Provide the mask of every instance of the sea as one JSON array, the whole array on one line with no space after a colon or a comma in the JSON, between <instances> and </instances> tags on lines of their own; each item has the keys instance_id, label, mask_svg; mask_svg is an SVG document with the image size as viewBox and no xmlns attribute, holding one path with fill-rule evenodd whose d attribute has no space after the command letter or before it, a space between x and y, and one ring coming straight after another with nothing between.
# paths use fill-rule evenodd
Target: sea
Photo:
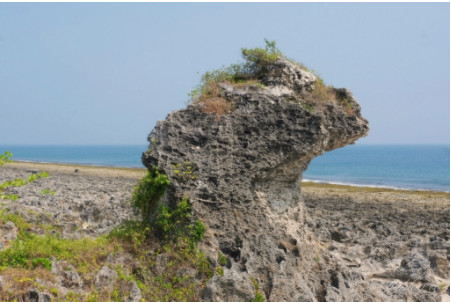
<instances>
[{"instance_id":1,"label":"sea","mask_svg":"<svg viewBox=\"0 0 451 302\"><path fill-rule=\"evenodd\" d=\"M313 160L303 175L303 181L376 187L416 190L450 191L450 145L359 145L348 146L325 153ZM60 146L56 145L38 146L0 145L0 150L12 152L14 160L20 161L62 163L101 166L128 167L142 168L141 155L147 149L147 145L88 146Z\"/></svg>"}]
</instances>

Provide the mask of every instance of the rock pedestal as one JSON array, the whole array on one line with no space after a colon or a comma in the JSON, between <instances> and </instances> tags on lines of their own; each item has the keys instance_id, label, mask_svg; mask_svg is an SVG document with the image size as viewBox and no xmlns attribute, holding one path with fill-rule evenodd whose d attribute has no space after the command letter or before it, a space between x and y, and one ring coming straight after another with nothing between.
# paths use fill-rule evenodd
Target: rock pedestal
<instances>
[{"instance_id":1,"label":"rock pedestal","mask_svg":"<svg viewBox=\"0 0 451 302\"><path fill-rule=\"evenodd\" d=\"M173 206L185 196L192 203L192 217L204 222L208 228L202 248L212 261L216 260L219 251L230 259L230 265L224 268L224 276L216 276L211 279L203 295L204 301L244 301L256 295L256 282L267 301L314 301L323 299L327 294L344 295L344 291L327 291L327 287L342 282L342 276L331 277L319 246L304 226L304 210L301 193L301 177L312 159L326 151L350 144L368 133L368 122L360 115L360 107L348 89L334 89L335 98L328 100L317 100L314 93L316 76L283 59L279 59L261 85L237 85L221 83L221 97L232 103L231 113L220 116L202 111L202 104L190 105L185 109L169 114L164 121L159 121L149 137L150 147L143 155L143 163L150 169L156 168L167 175L171 183L160 202Z\"/></svg>"}]
</instances>

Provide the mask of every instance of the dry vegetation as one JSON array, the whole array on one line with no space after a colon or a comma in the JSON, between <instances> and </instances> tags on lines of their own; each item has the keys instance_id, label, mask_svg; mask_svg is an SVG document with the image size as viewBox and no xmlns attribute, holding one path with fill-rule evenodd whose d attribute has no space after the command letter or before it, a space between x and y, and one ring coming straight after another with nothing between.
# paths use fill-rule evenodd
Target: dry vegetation
<instances>
[{"instance_id":1,"label":"dry vegetation","mask_svg":"<svg viewBox=\"0 0 451 302\"><path fill-rule=\"evenodd\" d=\"M215 114L219 117L230 112L232 109L232 103L226 99L221 95L221 89L217 82L210 81L206 84L203 91L192 103L201 105L201 110L205 113L211 114Z\"/></svg>"},{"instance_id":2,"label":"dry vegetation","mask_svg":"<svg viewBox=\"0 0 451 302\"><path fill-rule=\"evenodd\" d=\"M201 83L189 93L190 100L193 104L197 104L204 113L212 114L216 114L217 118L229 113L234 109L233 103L225 97L219 83L224 83L239 88L253 85L264 86L262 82L268 71L278 58L285 58L302 69L308 71L310 71L302 64L287 58L276 47L276 42L265 40L266 48L242 49L242 55L245 62L238 64L234 64L228 67L205 73L201 78ZM338 104L348 116L355 113L348 100L338 97L333 86L327 85L323 82L322 78L317 75L313 91L305 92L301 97L302 101L309 107L313 105L323 108L325 104Z\"/></svg>"}]
</instances>

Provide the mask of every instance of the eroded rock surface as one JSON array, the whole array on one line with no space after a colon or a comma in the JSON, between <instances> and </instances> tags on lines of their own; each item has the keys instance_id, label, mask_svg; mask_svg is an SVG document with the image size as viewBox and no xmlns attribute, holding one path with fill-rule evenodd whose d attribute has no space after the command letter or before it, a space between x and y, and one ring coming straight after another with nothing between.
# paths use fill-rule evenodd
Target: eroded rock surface
<instances>
[{"instance_id":1,"label":"eroded rock surface","mask_svg":"<svg viewBox=\"0 0 451 302\"><path fill-rule=\"evenodd\" d=\"M49 171L49 178L40 179L31 186L16 187L9 190L9 194L17 194L21 198L16 202L6 200L3 209L9 212L15 213L25 218L28 222L50 226L61 232L62 237L68 238L95 237L107 233L124 220L137 218L129 202L138 178L98 176L85 173L84 169L74 174L73 169L69 172ZM7 180L21 178L26 179L30 173L21 166L3 166L0 175L0 183ZM0 225L0 242L4 244L16 238L16 230L11 228L9 224ZM42 190L49 190L52 194L43 194ZM37 229L33 232L43 233Z\"/></svg>"},{"instance_id":2,"label":"eroded rock surface","mask_svg":"<svg viewBox=\"0 0 451 302\"><path fill-rule=\"evenodd\" d=\"M314 186L307 185L302 192L307 214L306 225L315 235L318 241L328 250L328 254L344 266L346 270L363 276L359 286L365 288L366 301L449 301L449 295L445 292L449 285L449 194L443 193L397 191L389 192L382 190L363 188L349 192L347 188L331 186L319 189Z\"/></svg>"},{"instance_id":3,"label":"eroded rock surface","mask_svg":"<svg viewBox=\"0 0 451 302\"><path fill-rule=\"evenodd\" d=\"M348 272L330 259L316 239L304 225L306 212L302 203L300 182L302 174L312 159L326 151L350 144L368 133L368 122L360 115L360 107L348 89L335 89L336 101L322 101L314 98L316 76L280 58L263 82L267 86L221 84L222 97L233 104L231 113L221 116L202 112L201 103L169 114L165 121L160 121L149 136L150 148L143 155L143 162L150 170L155 168L167 174L171 183L160 202L173 205L187 196L192 204L193 217L201 220L209 227L202 247L212 263L216 263L219 250L230 259L229 265L224 268L224 277L216 276L210 280L203 297L205 301L243 301L256 295L255 280L267 301L334 301L355 296L362 297L363 288L356 288L363 276Z\"/></svg>"}]
</instances>

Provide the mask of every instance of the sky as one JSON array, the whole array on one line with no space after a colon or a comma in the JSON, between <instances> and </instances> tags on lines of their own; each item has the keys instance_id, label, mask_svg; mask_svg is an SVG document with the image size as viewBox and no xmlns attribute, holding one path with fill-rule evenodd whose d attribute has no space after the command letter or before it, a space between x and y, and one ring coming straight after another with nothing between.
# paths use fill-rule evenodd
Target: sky
<instances>
[{"instance_id":1,"label":"sky","mask_svg":"<svg viewBox=\"0 0 451 302\"><path fill-rule=\"evenodd\" d=\"M241 48L264 47L264 39L276 41L279 49L288 57L300 62L319 73L327 84L349 88L362 106L362 113L370 122L370 135L360 140L359 144L449 144L450 130L450 3L70 3L0 3L0 144L32 145L37 144L79 145L118 144L147 144L147 137L158 120L164 120L169 112L186 107L189 92L198 84L203 72L241 61Z\"/></svg>"}]
</instances>

